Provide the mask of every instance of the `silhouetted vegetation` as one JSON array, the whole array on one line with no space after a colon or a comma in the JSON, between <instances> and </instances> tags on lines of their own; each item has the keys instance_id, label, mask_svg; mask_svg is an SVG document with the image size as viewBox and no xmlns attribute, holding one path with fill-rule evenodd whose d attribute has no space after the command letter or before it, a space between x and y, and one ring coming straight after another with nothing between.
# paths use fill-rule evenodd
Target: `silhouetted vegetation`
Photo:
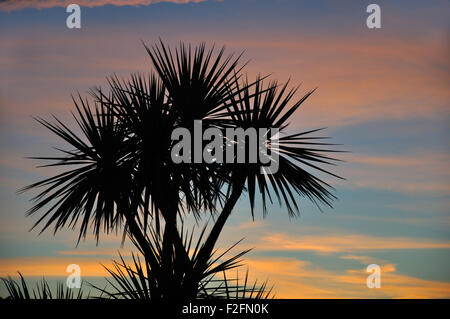
<instances>
[{"instance_id":1,"label":"silhouetted vegetation","mask_svg":"<svg viewBox=\"0 0 450 319\"><path fill-rule=\"evenodd\" d=\"M34 205L26 214L40 216L34 227L41 226L41 232L53 226L55 232L65 227L79 227L79 241L91 230L99 241L102 232L107 233L119 230L133 242L142 258L134 254L130 265L121 257L109 271L111 278L107 280L115 292L97 287L107 298L160 299L186 298L271 297L271 290L266 289L266 283L249 285L247 273L244 279L227 277L227 272L240 264L241 257L248 251L243 251L231 257L216 254L215 245L240 196L247 192L253 218L256 196L261 198L263 217L268 213L267 206L276 200L285 207L290 217L299 214L299 197L307 198L317 204L330 206L334 198L331 185L311 172L315 170L338 178L323 165L334 165L336 160L330 156L335 150L319 136L313 135L320 130L289 133L289 119L313 91L295 100L296 88L290 89L288 83L281 85L262 76L248 82L240 56L225 56L224 50L206 49L203 44L193 47L181 44L174 51L161 42L147 49L154 70L147 76L135 73L129 80L121 80L115 76L108 78L108 89L96 88L91 90L91 100L80 96L73 98L75 107L74 120L79 127L75 130L55 117L52 121L38 118L39 122L69 145L59 156L34 158L48 162L43 166L53 166L65 168L63 172L25 187L21 191L40 190L33 199ZM180 126L192 131L194 120L202 120L204 129L216 128L223 132L228 128L278 128L281 132L275 148L272 137L267 137L266 143L270 151L279 153L279 170L271 175L262 174L263 163L234 164L213 162L209 164L187 163L176 164L171 159L171 149L175 143L171 138L172 131ZM213 215L214 221L210 228L204 227L194 243L193 231L185 231L183 221L188 214L193 214L199 222L204 216ZM10 295L26 296L17 292L18 286L9 281Z\"/></svg>"}]
</instances>

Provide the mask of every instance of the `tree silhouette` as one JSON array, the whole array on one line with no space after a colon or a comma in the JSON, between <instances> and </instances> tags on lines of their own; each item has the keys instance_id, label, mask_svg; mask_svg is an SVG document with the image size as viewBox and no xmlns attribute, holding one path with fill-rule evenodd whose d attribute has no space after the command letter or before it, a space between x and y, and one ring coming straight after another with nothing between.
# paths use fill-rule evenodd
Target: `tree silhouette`
<instances>
[{"instance_id":1,"label":"tree silhouette","mask_svg":"<svg viewBox=\"0 0 450 319\"><path fill-rule=\"evenodd\" d=\"M309 170L317 170L333 176L339 177L323 168L323 164L334 165L335 160L329 154L336 151L324 147L332 145L311 134L319 130L288 134L288 121L294 113L313 92L309 92L298 100L293 100L297 89L288 89L288 83L280 86L274 80L265 85L266 78L259 77L250 83L243 71L246 64L240 65L241 55L224 56L224 48L206 50L204 44L194 47L182 44L173 51L161 41L152 47L145 46L155 70L148 76L137 74L126 80L120 80L115 76L108 78L109 90L97 88L91 90L93 102L80 96L73 99L76 110L74 118L82 133L78 133L56 118L52 122L38 117L39 122L71 146L56 157L34 157L51 162L43 166L62 166L64 172L25 187L21 191L42 188L33 199L34 205L28 212L28 216L44 211L33 227L41 225L41 232L53 225L55 232L65 227L79 227L78 241L85 237L89 227L99 241L100 233L120 230L129 237L143 255L148 274L145 279L150 299L194 298L202 294L205 280L216 273L231 269L246 251L222 262L214 254L215 245L226 222L242 194L248 193L253 217L256 195L261 197L264 217L267 212L267 203L275 196L280 204L285 206L290 216L298 215L298 195L319 204L332 205L332 187ZM175 143L170 137L174 129L183 127L192 132L194 120L202 120L204 128L216 128L223 132L228 128L276 128L281 131L275 145L273 138L268 136L266 142L270 151L279 154L279 170L273 174L264 174L261 163L174 163L171 157L171 150ZM193 252L192 239L180 228L185 214L193 214L198 218L205 214L211 214L216 217L210 231L204 228Z\"/></svg>"}]
</instances>

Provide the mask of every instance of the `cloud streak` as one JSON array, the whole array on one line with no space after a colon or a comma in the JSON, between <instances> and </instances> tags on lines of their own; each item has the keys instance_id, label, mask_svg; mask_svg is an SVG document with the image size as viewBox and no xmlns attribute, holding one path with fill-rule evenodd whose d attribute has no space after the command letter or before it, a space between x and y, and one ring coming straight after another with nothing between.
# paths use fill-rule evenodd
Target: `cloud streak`
<instances>
[{"instance_id":1,"label":"cloud streak","mask_svg":"<svg viewBox=\"0 0 450 319\"><path fill-rule=\"evenodd\" d=\"M418 249L450 249L450 242L444 242L420 239L416 238L396 237L384 237L354 234L319 235L297 236L292 236L281 233L275 233L263 237L258 245L258 250L291 251L312 251L318 253L334 253L345 252L372 251L376 250L380 251L393 250Z\"/></svg>"},{"instance_id":2,"label":"cloud streak","mask_svg":"<svg viewBox=\"0 0 450 319\"><path fill-rule=\"evenodd\" d=\"M108 274L101 264L108 266L112 265L111 261L107 259L93 258L75 256L69 257L33 257L11 258L0 258L0 276L4 277L9 275L13 275L20 271L25 277L30 276L66 276L70 275L66 271L68 264L76 264L80 266L82 276L105 276Z\"/></svg>"},{"instance_id":3,"label":"cloud streak","mask_svg":"<svg viewBox=\"0 0 450 319\"><path fill-rule=\"evenodd\" d=\"M358 267L342 271L328 270L314 265L308 261L291 258L257 257L245 258L249 269L250 283L255 279L262 280L268 279L270 284L274 284L274 291L277 298L446 298L450 297L450 283L443 281L426 280L399 273L395 264L385 263L381 265L381 289L367 289L366 284L366 279L369 274L365 271L365 267ZM0 276L14 275L18 270L26 277L51 277L55 276L62 277L68 276L66 269L69 264L76 263L81 267L81 277L108 277L108 273L99 263L111 268L111 262L104 259L81 257L65 257L35 257L0 259ZM358 261L366 262L364 258Z\"/></svg>"},{"instance_id":4,"label":"cloud streak","mask_svg":"<svg viewBox=\"0 0 450 319\"><path fill-rule=\"evenodd\" d=\"M7 0L0 3L0 10L9 12L29 8L40 9L44 9L56 7L65 7L74 2L73 0ZM145 6L158 3L165 2L180 4L193 3L197 3L207 1L205 0L79 0L75 2L82 7L97 7L106 5L123 6L138 6L142 5Z\"/></svg>"},{"instance_id":5,"label":"cloud streak","mask_svg":"<svg viewBox=\"0 0 450 319\"><path fill-rule=\"evenodd\" d=\"M274 289L277 298L448 298L450 294L450 283L443 281L426 280L402 274L398 272L396 265L387 263L381 265L381 289L369 289L366 285L367 273L365 267L343 271L332 271L314 266L311 262L290 258L252 258L247 260L252 278L262 279L267 278L275 284Z\"/></svg>"},{"instance_id":6,"label":"cloud streak","mask_svg":"<svg viewBox=\"0 0 450 319\"><path fill-rule=\"evenodd\" d=\"M258 35L258 40L250 39L231 27L229 31L233 36L222 35L206 31L194 35L188 34L190 26L184 26L175 21L171 26L177 32L167 31L175 44L181 39L194 43L204 41L208 43L226 44L229 52L246 50L245 58L252 59L247 69L250 76L260 73L276 72L273 77L285 82L291 76L293 86L303 81L305 90L318 86L318 90L307 101L296 115L292 124L301 127L312 125L334 127L370 121L389 119L427 118L438 119L449 115L448 104L450 97L447 87L449 82L446 48L441 38L435 39L420 38L413 45L401 39L372 37L370 41L358 36L341 37L296 35L282 36L275 41L262 34ZM105 84L104 77L116 71L124 75L136 71L145 72L150 71L150 64L139 39L148 40L148 33L141 33L142 25L128 29L122 27L112 34L98 25L79 37L73 34L68 42L65 34L53 31L31 34L19 31L20 35L4 35L6 55L0 58L5 65L5 80L3 85L12 103L21 103L15 110L5 109L5 113L30 112L25 102L13 100L14 84L20 83L31 86L26 98L34 98L36 104L48 109L67 108L69 103L63 103L64 97L49 96L44 88L55 86L68 90L77 87L84 91L93 85ZM22 79L17 77L30 69L36 70L33 74L39 76L39 81L33 76ZM37 45L43 48L40 55L34 54L33 48ZM121 48L116 46L118 38L123 39ZM151 25L155 29L161 28L158 21ZM99 36L102 40L99 46Z\"/></svg>"},{"instance_id":7,"label":"cloud streak","mask_svg":"<svg viewBox=\"0 0 450 319\"><path fill-rule=\"evenodd\" d=\"M359 187L389 190L409 194L450 194L450 170L448 163L450 160L450 155L446 153L436 153L420 151L397 155L378 155L352 154L348 156L341 156L350 163L344 168L341 174L347 178L349 184Z\"/></svg>"}]
</instances>

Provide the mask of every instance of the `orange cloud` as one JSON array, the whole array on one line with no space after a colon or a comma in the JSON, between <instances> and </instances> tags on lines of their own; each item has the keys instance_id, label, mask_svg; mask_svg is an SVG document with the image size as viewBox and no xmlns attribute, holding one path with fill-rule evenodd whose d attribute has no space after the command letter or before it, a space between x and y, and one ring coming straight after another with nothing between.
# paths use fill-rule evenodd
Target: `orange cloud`
<instances>
[{"instance_id":1,"label":"orange cloud","mask_svg":"<svg viewBox=\"0 0 450 319\"><path fill-rule=\"evenodd\" d=\"M249 267L249 272L252 279L258 278L260 280L269 279L269 283L273 283L277 298L448 298L450 294L450 283L421 279L400 274L392 263L381 265L381 289L370 289L365 285L368 274L365 269L351 269L343 272L326 270L315 266L309 262L288 258L251 258L246 260Z\"/></svg>"},{"instance_id":2,"label":"orange cloud","mask_svg":"<svg viewBox=\"0 0 450 319\"><path fill-rule=\"evenodd\" d=\"M422 279L409 276L398 273L395 265L388 264L381 267L381 289L372 289L364 288L372 292L374 297L385 296L391 298L448 298L450 295L450 283ZM359 270L349 270L344 274L337 276L335 280L345 285L352 286L362 286L361 283L365 284L368 274L364 268Z\"/></svg>"},{"instance_id":3,"label":"orange cloud","mask_svg":"<svg viewBox=\"0 0 450 319\"><path fill-rule=\"evenodd\" d=\"M370 264L383 262L386 263L386 261L383 261L378 258L376 259L372 257L368 256L354 255L345 255L339 257L340 259L349 260L355 260L359 262L364 265L368 265Z\"/></svg>"},{"instance_id":4,"label":"orange cloud","mask_svg":"<svg viewBox=\"0 0 450 319\"><path fill-rule=\"evenodd\" d=\"M111 261L107 259L90 258L82 257L24 257L20 258L0 258L0 276L3 277L10 275L16 275L18 270L25 276L66 276L70 275L66 271L68 265L73 264L79 265L81 269L81 276L105 276L108 274L101 265L101 263L107 266L111 265Z\"/></svg>"},{"instance_id":5,"label":"orange cloud","mask_svg":"<svg viewBox=\"0 0 450 319\"><path fill-rule=\"evenodd\" d=\"M386 263L381 266L381 289L370 289L366 287L366 279L369 274L363 269L351 269L342 272L326 270L316 266L309 262L290 258L272 258L252 257L246 259L244 263L248 266L251 283L256 279L261 282L267 279L270 285L274 285L274 292L277 298L448 298L450 294L450 283L420 279L398 273L395 265ZM111 260L96 260L84 257L28 257L20 258L0 259L0 276L15 275L18 270L26 277L37 276L44 276L48 277L55 276L63 277L68 275L66 269L69 264L78 264L81 268L81 277L87 277L94 276L105 277L109 275L99 263L111 267ZM241 277L245 270L240 268L239 272Z\"/></svg>"},{"instance_id":6,"label":"orange cloud","mask_svg":"<svg viewBox=\"0 0 450 319\"><path fill-rule=\"evenodd\" d=\"M274 291L277 298L446 298L450 297L450 283L420 279L398 273L395 265L386 263L381 266L381 289L370 289L366 287L366 279L369 274L363 269L351 269L342 272L326 270L316 266L309 262L290 258L272 258L252 257L246 259L244 263L248 266L251 281L257 278L260 283L268 278L269 286L274 285ZM81 269L81 277L88 277L94 276L105 277L109 275L99 263L111 267L111 261L82 257L25 257L23 258L6 258L0 259L0 276L16 275L18 270L26 277L35 276L39 277L44 276L48 277L55 276L63 277L68 275L66 269L69 264L78 264ZM245 270L240 268L240 277Z\"/></svg>"},{"instance_id":7,"label":"orange cloud","mask_svg":"<svg viewBox=\"0 0 450 319\"><path fill-rule=\"evenodd\" d=\"M107 256L113 259L117 257L118 255L118 250L116 249L93 249L91 250L62 250L57 252L58 254L66 256ZM130 256L133 254L129 251L120 251L121 256Z\"/></svg>"},{"instance_id":8,"label":"orange cloud","mask_svg":"<svg viewBox=\"0 0 450 319\"><path fill-rule=\"evenodd\" d=\"M47 8L58 7L65 7L74 2L73 0L7 0L0 3L0 10L7 11L11 11L29 8L43 9ZM82 7L95 7L107 5L122 6L131 6L148 5L157 3L166 2L181 4L189 3L191 2L196 3L205 1L207 0L79 0L75 2Z\"/></svg>"},{"instance_id":9,"label":"orange cloud","mask_svg":"<svg viewBox=\"0 0 450 319\"><path fill-rule=\"evenodd\" d=\"M293 236L280 233L274 233L263 237L257 245L258 250L276 250L299 251L312 251L320 253L352 252L357 251L385 250L408 249L437 249L450 248L450 242L442 242L401 237L381 237L355 234L317 235Z\"/></svg>"}]
</instances>

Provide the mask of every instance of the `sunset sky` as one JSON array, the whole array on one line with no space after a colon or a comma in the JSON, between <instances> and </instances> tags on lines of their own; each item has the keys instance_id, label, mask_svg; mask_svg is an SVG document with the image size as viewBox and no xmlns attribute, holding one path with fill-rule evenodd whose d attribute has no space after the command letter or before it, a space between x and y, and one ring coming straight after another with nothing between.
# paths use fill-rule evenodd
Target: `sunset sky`
<instances>
[{"instance_id":1,"label":"sunset sky","mask_svg":"<svg viewBox=\"0 0 450 319\"><path fill-rule=\"evenodd\" d=\"M28 156L47 156L56 152L51 147L64 146L58 139L33 120L32 115L48 118L53 114L69 122L73 107L70 94L84 93L94 86L106 87L106 77L114 73L125 78L134 72L148 73L152 66L141 41L151 45L161 39L173 46L180 42L221 46L225 44L227 53L241 53L244 49L243 61L249 60L247 71L250 79L260 74L301 86L297 96L311 89L319 88L296 113L290 126L296 130L327 127L322 136L330 136L350 152L339 156L346 161L334 170L347 181L328 180L336 189L335 195L339 198L332 209L324 207L322 212L304 198L299 198L301 216L296 219L289 218L285 207L270 205L268 218L263 219L260 209L252 222L247 198L242 197L225 228L218 247L225 248L245 236L242 246L255 248L245 259L251 276L274 284L275 296L285 298L450 298L450 66L450 1L394 1L190 0L155 1L147 0L72 0L81 5L81 29L67 29L65 1L0 0L0 276L13 275L20 271L27 277L63 277L68 264L80 264L84 279L107 276L100 263L108 264L120 248L120 238L104 235L97 247L92 235L76 246L77 232L69 229L58 233L29 231L37 217L25 217L32 193L17 195L18 189L51 174L52 170L35 167L40 163L24 158ZM381 6L381 29L368 29L366 7L374 2ZM373 263L381 265L381 289L368 289L366 267ZM126 255L132 247L128 242L120 251Z\"/></svg>"}]
</instances>

